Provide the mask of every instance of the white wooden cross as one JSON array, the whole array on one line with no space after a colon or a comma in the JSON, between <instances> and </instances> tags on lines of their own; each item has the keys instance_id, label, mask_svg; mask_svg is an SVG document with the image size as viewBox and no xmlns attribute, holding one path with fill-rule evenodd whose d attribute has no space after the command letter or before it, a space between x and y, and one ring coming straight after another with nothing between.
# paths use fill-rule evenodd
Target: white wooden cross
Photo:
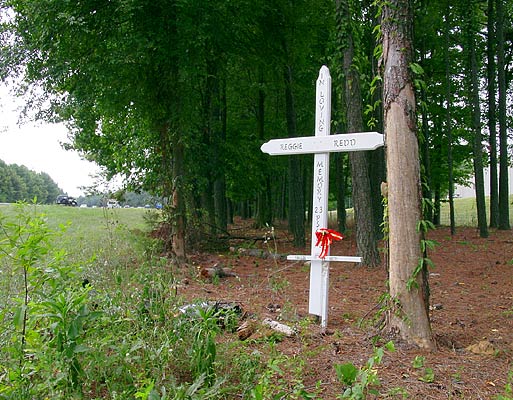
<instances>
[{"instance_id":1,"label":"white wooden cross","mask_svg":"<svg viewBox=\"0 0 513 400\"><path fill-rule=\"evenodd\" d=\"M271 155L314 154L312 228L311 255L288 255L287 260L311 261L310 276L309 305L309 313L320 316L322 328L326 328L327 324L329 277L329 265L331 261L346 262L361 262L361 257L345 256L333 256L327 255L324 259L318 258L322 248L316 245L316 233L319 229L328 227L329 160L329 153L334 152L343 152L373 150L384 145L383 135L376 132L370 132L330 135L331 111L331 77L327 66L322 66L320 70L316 85L316 101L315 136L278 139L271 140L260 147L262 151Z\"/></svg>"}]
</instances>

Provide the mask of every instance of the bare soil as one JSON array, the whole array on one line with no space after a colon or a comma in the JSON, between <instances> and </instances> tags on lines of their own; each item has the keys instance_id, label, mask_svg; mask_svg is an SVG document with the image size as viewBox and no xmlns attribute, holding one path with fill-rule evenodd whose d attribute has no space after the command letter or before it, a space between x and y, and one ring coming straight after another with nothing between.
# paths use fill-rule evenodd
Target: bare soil
<instances>
[{"instance_id":1,"label":"bare soil","mask_svg":"<svg viewBox=\"0 0 513 400\"><path fill-rule=\"evenodd\" d=\"M377 389L388 398L407 398L401 391L413 399L494 399L500 394L504 394L509 372L513 370L513 233L509 231L491 231L489 238L482 239L475 228L459 228L452 238L448 228L440 228L430 233L430 238L440 243L429 254L435 266L430 272L431 306L430 319L438 350L433 352L424 351L393 338L397 351L387 352L377 369L381 384ZM333 399L344 390L332 365L350 362L359 367L364 365L376 348L390 339L385 332L378 330L380 298L386 291L386 267L371 269L356 264L330 263L329 319L327 332L322 332L320 324L308 314L309 269L303 263L266 257L267 252L283 254L309 254L309 247L297 250L291 246L291 237L283 227L276 227L274 240L262 241L266 230L254 230L250 221L239 221L229 229L234 236L259 239L253 240L231 240L232 251L225 253L198 253L191 256L191 276L178 291L188 301L203 299L238 303L255 320L260 321L266 317L297 328L300 334L283 339L278 345L280 351L291 358L300 357L308 361L302 379L312 391L316 382L321 381L322 399ZM237 276L202 280L194 271L217 264L233 269ZM354 237L349 236L342 241L331 246L331 255L357 255ZM425 357L423 365L415 369L413 361L417 355ZM227 332L221 340L238 340L236 333ZM266 334L259 329L248 340ZM261 253L240 249L263 249ZM435 375L429 378L430 369Z\"/></svg>"}]
</instances>

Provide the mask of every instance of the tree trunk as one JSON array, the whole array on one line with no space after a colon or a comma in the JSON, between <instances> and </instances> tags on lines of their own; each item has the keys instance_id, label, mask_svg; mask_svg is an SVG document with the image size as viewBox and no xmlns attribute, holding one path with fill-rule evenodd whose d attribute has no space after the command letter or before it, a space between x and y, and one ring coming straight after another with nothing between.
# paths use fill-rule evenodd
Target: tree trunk
<instances>
[{"instance_id":1,"label":"tree trunk","mask_svg":"<svg viewBox=\"0 0 513 400\"><path fill-rule=\"evenodd\" d=\"M488 237L488 231L486 217L486 210L484 186L483 157L482 144L481 117L479 95L479 84L478 69L476 49L476 35L477 33L475 17L472 13L474 9L473 4L473 0L469 0L466 4L465 43L468 59L467 63L468 89L469 102L472 118L473 144L473 159L476 199L477 214L480 237L484 238Z\"/></svg>"},{"instance_id":2,"label":"tree trunk","mask_svg":"<svg viewBox=\"0 0 513 400\"><path fill-rule=\"evenodd\" d=\"M259 156L259 163L264 183L257 195L257 210L256 223L257 227L262 227L272 224L272 198L270 177L267 165L268 165L268 156L261 152ZM257 129L259 140L263 143L265 139L265 93L263 89L259 89L258 94L258 100L256 116L257 118ZM262 88L264 80L262 71L260 71L259 83Z\"/></svg>"},{"instance_id":3,"label":"tree trunk","mask_svg":"<svg viewBox=\"0 0 513 400\"><path fill-rule=\"evenodd\" d=\"M440 184L438 181L435 185L433 192L434 194L433 205L432 210L433 208L433 212L432 221L435 226L440 226L441 222L441 197Z\"/></svg>"},{"instance_id":4,"label":"tree trunk","mask_svg":"<svg viewBox=\"0 0 513 400\"><path fill-rule=\"evenodd\" d=\"M375 226L376 237L381 239L384 235L382 223L384 219L384 208L381 190L382 183L386 181L386 173L385 148L382 147L370 152L370 172L373 207L373 211ZM375 84L376 86L373 94L371 94L371 103L375 105L373 115L376 122L373 127L378 132L384 132L383 119L383 105L382 101L383 92L382 81L378 80ZM380 73L379 68L379 61L374 57L372 57L372 76L376 76ZM371 15L372 26L379 25L379 16ZM374 35L375 40L374 48L379 45L378 40Z\"/></svg>"},{"instance_id":5,"label":"tree trunk","mask_svg":"<svg viewBox=\"0 0 513 400\"><path fill-rule=\"evenodd\" d=\"M441 217L440 213L441 209L441 183L439 179L434 179L431 181L430 196L431 204L426 206L425 204L423 208L429 207L431 211L430 215L432 223L436 226L440 226ZM442 135L435 135L433 142L433 158L436 160L443 160L443 152ZM441 174L439 166L433 166L433 175ZM434 129L436 131L442 130L442 127L438 128L436 122ZM428 220L424 215L423 219Z\"/></svg>"},{"instance_id":6,"label":"tree trunk","mask_svg":"<svg viewBox=\"0 0 513 400\"><path fill-rule=\"evenodd\" d=\"M452 101L451 90L451 77L449 52L450 40L450 2L447 1L446 6L444 26L444 49L445 71L445 89L446 125L448 147L447 152L449 195L449 203L450 227L451 235L455 235L456 231L455 224L454 199L454 185L453 162L453 140L452 131L451 108Z\"/></svg>"},{"instance_id":7,"label":"tree trunk","mask_svg":"<svg viewBox=\"0 0 513 400\"><path fill-rule=\"evenodd\" d=\"M369 152L359 151L357 152L350 152L349 157L351 164L351 171L353 191L352 193L354 209L356 234L356 240L359 254L362 258L364 266L375 267L380 264L380 260L374 226L374 220L369 172ZM359 73L354 64L354 49L352 32L346 32L346 46L344 52L343 68L345 77L345 101L348 133L361 132L363 128L362 107ZM341 10L346 18L350 18L348 6L346 2ZM349 22L346 26L350 26Z\"/></svg>"},{"instance_id":8,"label":"tree trunk","mask_svg":"<svg viewBox=\"0 0 513 400\"><path fill-rule=\"evenodd\" d=\"M489 227L494 228L498 227L499 215L498 183L497 164L497 140L496 117L496 69L495 60L496 50L495 27L495 8L494 4L495 0L488 0L487 44L487 83L488 89L488 125L489 135L490 157L489 165L490 175L490 220Z\"/></svg>"},{"instance_id":9,"label":"tree trunk","mask_svg":"<svg viewBox=\"0 0 513 400\"><path fill-rule=\"evenodd\" d=\"M216 178L219 172L217 168L218 164L219 144L217 140L219 126L217 118L219 109L218 104L218 85L217 66L214 59L208 59L206 65L203 99L202 103L203 127L202 125L204 152L199 156L202 161L203 175L205 179L204 187L201 188L201 201L203 210L206 212L206 223L208 232L213 236L217 235L216 220L215 187Z\"/></svg>"},{"instance_id":10,"label":"tree trunk","mask_svg":"<svg viewBox=\"0 0 513 400\"><path fill-rule=\"evenodd\" d=\"M215 127L214 136L216 152L216 168L217 172L214 183L214 200L216 224L217 228L223 231L227 230L228 221L227 208L226 186L225 163L222 150L225 146L226 140L227 118L226 112L226 86L223 79L221 85L217 85L218 104L214 109Z\"/></svg>"},{"instance_id":11,"label":"tree trunk","mask_svg":"<svg viewBox=\"0 0 513 400\"><path fill-rule=\"evenodd\" d=\"M214 194L212 173L210 170L206 175L206 181L201 194L201 208L206 212L202 215L204 220L202 222L207 226L207 230L211 236L216 235L217 229L216 231L215 211Z\"/></svg>"},{"instance_id":12,"label":"tree trunk","mask_svg":"<svg viewBox=\"0 0 513 400\"><path fill-rule=\"evenodd\" d=\"M304 186L301 156L294 155L289 157L289 208L288 219L290 232L294 235L293 244L296 247L305 247L305 213L304 190ZM292 87L292 72L291 67L286 66L284 70L286 110L286 114L288 137L297 137L296 120L296 115Z\"/></svg>"},{"instance_id":13,"label":"tree trunk","mask_svg":"<svg viewBox=\"0 0 513 400\"><path fill-rule=\"evenodd\" d=\"M499 219L498 228L502 230L510 230L509 213L509 195L508 172L508 146L507 127L506 104L506 87L505 68L504 29L504 7L503 0L496 0L497 10L497 30L498 78L499 100L499 146L500 150L499 167Z\"/></svg>"},{"instance_id":14,"label":"tree trunk","mask_svg":"<svg viewBox=\"0 0 513 400\"><path fill-rule=\"evenodd\" d=\"M428 123L427 106L421 108L421 133L419 141L421 149L421 169L422 195L424 199L429 200L423 204L425 204L423 211L423 219L431 221L436 224L434 220L435 217L432 205L433 193L433 183L431 177L432 173L430 159L430 129ZM425 65L425 37L423 36L421 41L420 52L420 61L421 65ZM427 91L424 85L420 90L421 99L423 104L427 105ZM422 0L420 7L425 8L425 2Z\"/></svg>"},{"instance_id":15,"label":"tree trunk","mask_svg":"<svg viewBox=\"0 0 513 400\"><path fill-rule=\"evenodd\" d=\"M346 233L346 213L345 202L346 198L345 193L346 189L345 180L344 156L343 153L335 153L336 175L336 188L337 210L337 227L339 232Z\"/></svg>"},{"instance_id":16,"label":"tree trunk","mask_svg":"<svg viewBox=\"0 0 513 400\"><path fill-rule=\"evenodd\" d=\"M172 147L173 155L173 175L172 208L174 216L172 227L172 250L178 262L181 263L185 262L186 258L186 217L184 200L183 193L184 162L184 149L180 139L177 138L174 142Z\"/></svg>"},{"instance_id":17,"label":"tree trunk","mask_svg":"<svg viewBox=\"0 0 513 400\"><path fill-rule=\"evenodd\" d=\"M409 343L428 349L436 349L427 312L427 294L424 290L426 275L417 269L422 256L420 242L421 237L417 225L421 219L421 196L419 152L416 132L415 109L415 97L409 67L412 60L412 31L411 26L413 19L410 0L390 0L383 9L382 29L384 72L383 76L384 84L383 100L385 133L386 137L389 218L389 280L391 301L387 324L389 330L398 334Z\"/></svg>"},{"instance_id":18,"label":"tree trunk","mask_svg":"<svg viewBox=\"0 0 513 400\"><path fill-rule=\"evenodd\" d=\"M183 263L186 259L186 233L185 206L183 198L183 189L182 185L183 177L183 170L184 150L177 133L172 131L171 125L166 122L160 122L155 126L159 133L159 149L161 153L162 189L162 194L164 198L170 199L168 206L164 209L166 217L166 221L171 227L170 235L165 244L166 248L171 250L178 263Z\"/></svg>"}]
</instances>

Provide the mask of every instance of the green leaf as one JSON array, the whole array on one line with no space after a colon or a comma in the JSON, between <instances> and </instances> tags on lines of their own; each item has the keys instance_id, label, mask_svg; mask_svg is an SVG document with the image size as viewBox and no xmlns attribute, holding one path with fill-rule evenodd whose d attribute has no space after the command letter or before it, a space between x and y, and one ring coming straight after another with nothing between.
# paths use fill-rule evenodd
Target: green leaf
<instances>
[{"instance_id":1,"label":"green leaf","mask_svg":"<svg viewBox=\"0 0 513 400\"><path fill-rule=\"evenodd\" d=\"M414 359L412 363L413 368L414 368L418 369L423 367L424 366L425 358L424 356L417 355Z\"/></svg>"},{"instance_id":2,"label":"green leaf","mask_svg":"<svg viewBox=\"0 0 513 400\"><path fill-rule=\"evenodd\" d=\"M348 386L352 386L355 381L359 371L357 367L356 367L351 363L347 363L345 364L335 364L334 367L339 381Z\"/></svg>"},{"instance_id":3,"label":"green leaf","mask_svg":"<svg viewBox=\"0 0 513 400\"><path fill-rule=\"evenodd\" d=\"M84 353L89 351L90 349L90 348L84 345L76 345L73 350L74 353Z\"/></svg>"},{"instance_id":4,"label":"green leaf","mask_svg":"<svg viewBox=\"0 0 513 400\"><path fill-rule=\"evenodd\" d=\"M20 330L22 329L25 315L26 307L27 306L23 305L17 308L16 307L14 314L13 323L16 329Z\"/></svg>"},{"instance_id":5,"label":"green leaf","mask_svg":"<svg viewBox=\"0 0 513 400\"><path fill-rule=\"evenodd\" d=\"M421 377L419 377L419 380L427 383L431 383L434 382L435 378L434 371L430 368L425 368L424 373L425 374Z\"/></svg>"},{"instance_id":6,"label":"green leaf","mask_svg":"<svg viewBox=\"0 0 513 400\"><path fill-rule=\"evenodd\" d=\"M395 346L393 342L391 341L390 341L386 343L385 346L386 349L391 352L395 352Z\"/></svg>"},{"instance_id":7,"label":"green leaf","mask_svg":"<svg viewBox=\"0 0 513 400\"><path fill-rule=\"evenodd\" d=\"M411 63L410 66L410 68L414 74L419 75L425 74L423 68L419 65L421 64L415 63Z\"/></svg>"}]
</instances>

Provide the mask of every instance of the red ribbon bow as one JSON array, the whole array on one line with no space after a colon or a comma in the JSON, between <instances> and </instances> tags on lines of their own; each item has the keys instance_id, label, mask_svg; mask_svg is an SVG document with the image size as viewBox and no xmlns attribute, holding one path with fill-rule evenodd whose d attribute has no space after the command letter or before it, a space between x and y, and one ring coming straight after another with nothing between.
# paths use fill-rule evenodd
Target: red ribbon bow
<instances>
[{"instance_id":1,"label":"red ribbon bow","mask_svg":"<svg viewBox=\"0 0 513 400\"><path fill-rule=\"evenodd\" d=\"M326 228L322 228L315 232L317 239L315 246L321 246L321 253L319 254L319 258L324 259L327 255L329 251L329 247L333 241L338 241L344 238L343 234L331 229Z\"/></svg>"}]
</instances>

